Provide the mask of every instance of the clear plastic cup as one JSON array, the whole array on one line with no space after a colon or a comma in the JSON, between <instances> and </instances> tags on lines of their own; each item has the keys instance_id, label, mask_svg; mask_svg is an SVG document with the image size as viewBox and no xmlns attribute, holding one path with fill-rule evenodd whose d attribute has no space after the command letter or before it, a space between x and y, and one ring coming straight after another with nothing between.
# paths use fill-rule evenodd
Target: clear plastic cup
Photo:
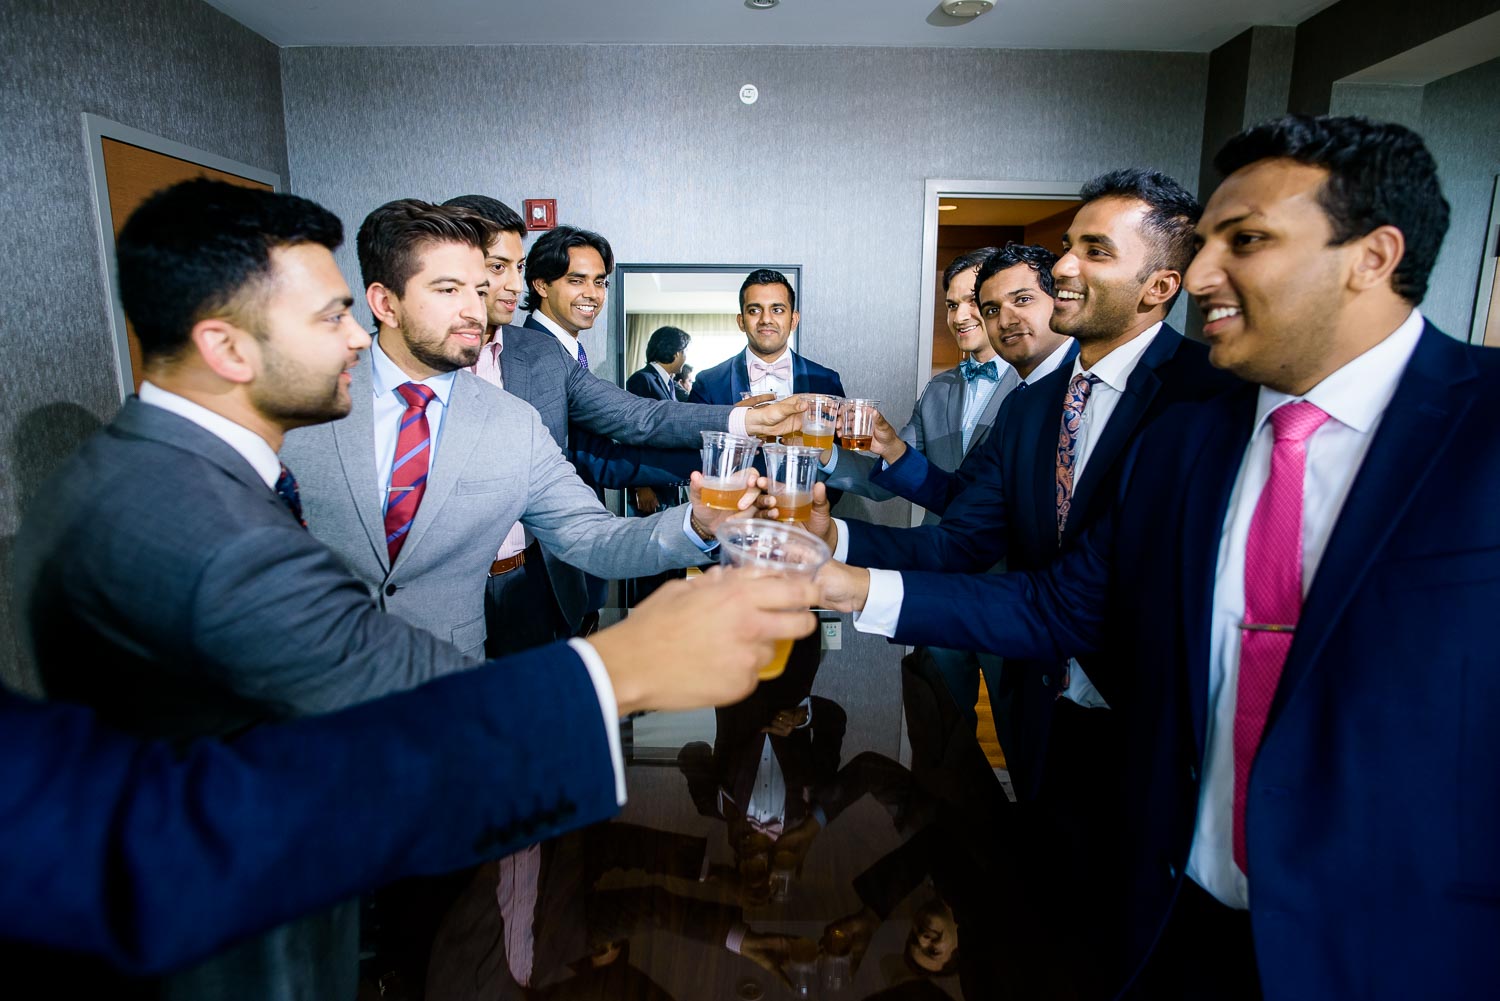
<instances>
[{"instance_id":1,"label":"clear plastic cup","mask_svg":"<svg viewBox=\"0 0 1500 1001\"><path fill-rule=\"evenodd\" d=\"M825 450L831 447L836 433L840 409L844 401L839 397L817 394L811 394L807 397L809 409L802 414L801 444L821 450Z\"/></svg>"},{"instance_id":2,"label":"clear plastic cup","mask_svg":"<svg viewBox=\"0 0 1500 1001\"><path fill-rule=\"evenodd\" d=\"M842 425L839 436L840 447L857 451L868 451L871 447L880 401L872 399L846 399L842 411Z\"/></svg>"},{"instance_id":3,"label":"clear plastic cup","mask_svg":"<svg viewBox=\"0 0 1500 1001\"><path fill-rule=\"evenodd\" d=\"M778 522L806 523L810 518L812 502L812 489L817 480L820 463L821 450L816 447L780 444L763 446L770 491L777 501Z\"/></svg>"},{"instance_id":4,"label":"clear plastic cup","mask_svg":"<svg viewBox=\"0 0 1500 1001\"><path fill-rule=\"evenodd\" d=\"M794 525L760 519L731 519L717 531L723 560L731 566L759 574L812 578L831 555L829 548L824 542L805 530ZM794 640L777 640L772 660L760 669L758 676L761 680L770 680L783 674Z\"/></svg>"},{"instance_id":5,"label":"clear plastic cup","mask_svg":"<svg viewBox=\"0 0 1500 1001\"><path fill-rule=\"evenodd\" d=\"M760 443L756 439L738 436L725 432L706 431L702 433L701 470L703 476L702 497L705 504L712 509L731 511L737 510L740 497L744 494L748 478L746 471L750 469Z\"/></svg>"}]
</instances>

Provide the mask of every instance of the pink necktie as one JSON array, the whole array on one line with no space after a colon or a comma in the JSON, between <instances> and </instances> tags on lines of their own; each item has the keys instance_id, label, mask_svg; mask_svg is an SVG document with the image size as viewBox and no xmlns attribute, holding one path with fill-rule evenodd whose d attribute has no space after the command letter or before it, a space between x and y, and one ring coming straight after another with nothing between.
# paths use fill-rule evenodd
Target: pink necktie
<instances>
[{"instance_id":1,"label":"pink necktie","mask_svg":"<svg viewBox=\"0 0 1500 1001\"><path fill-rule=\"evenodd\" d=\"M1309 402L1283 404L1269 415L1275 437L1269 477L1253 512L1246 548L1245 571L1245 600L1234 725L1233 858L1240 871L1248 873L1245 827L1246 796L1249 776L1300 615L1302 600L1302 517L1307 439L1328 419L1328 414Z\"/></svg>"}]
</instances>

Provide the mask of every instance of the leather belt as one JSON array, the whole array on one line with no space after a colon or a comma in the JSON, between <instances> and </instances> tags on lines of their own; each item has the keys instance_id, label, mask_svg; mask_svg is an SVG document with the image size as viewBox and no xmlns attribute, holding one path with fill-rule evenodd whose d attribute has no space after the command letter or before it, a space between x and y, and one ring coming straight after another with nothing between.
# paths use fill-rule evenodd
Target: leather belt
<instances>
[{"instance_id":1,"label":"leather belt","mask_svg":"<svg viewBox=\"0 0 1500 1001\"><path fill-rule=\"evenodd\" d=\"M526 553L523 551L512 556L497 560L492 563L489 572L490 577L500 576L510 572L524 565L526 561Z\"/></svg>"}]
</instances>

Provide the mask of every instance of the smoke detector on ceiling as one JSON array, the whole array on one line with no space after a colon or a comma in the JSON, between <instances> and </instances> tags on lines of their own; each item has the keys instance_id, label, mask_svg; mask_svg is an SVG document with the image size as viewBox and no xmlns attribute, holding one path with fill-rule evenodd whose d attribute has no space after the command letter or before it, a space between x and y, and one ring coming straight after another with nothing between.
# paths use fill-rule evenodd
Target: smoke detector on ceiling
<instances>
[{"instance_id":1,"label":"smoke detector on ceiling","mask_svg":"<svg viewBox=\"0 0 1500 1001\"><path fill-rule=\"evenodd\" d=\"M745 0L745 7L752 9L769 9L778 5L779 0Z\"/></svg>"},{"instance_id":2,"label":"smoke detector on ceiling","mask_svg":"<svg viewBox=\"0 0 1500 1001\"><path fill-rule=\"evenodd\" d=\"M944 13L954 17L969 18L976 17L989 11L995 6L992 0L943 0L941 7Z\"/></svg>"}]
</instances>

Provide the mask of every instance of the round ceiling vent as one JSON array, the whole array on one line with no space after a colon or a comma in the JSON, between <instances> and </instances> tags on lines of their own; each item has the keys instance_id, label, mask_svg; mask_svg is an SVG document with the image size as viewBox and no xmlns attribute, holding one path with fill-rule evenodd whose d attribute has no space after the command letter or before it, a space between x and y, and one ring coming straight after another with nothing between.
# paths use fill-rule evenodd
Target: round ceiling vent
<instances>
[{"instance_id":1,"label":"round ceiling vent","mask_svg":"<svg viewBox=\"0 0 1500 1001\"><path fill-rule=\"evenodd\" d=\"M779 4L779 0L745 0L745 7L752 9L771 9Z\"/></svg>"},{"instance_id":2,"label":"round ceiling vent","mask_svg":"<svg viewBox=\"0 0 1500 1001\"><path fill-rule=\"evenodd\" d=\"M976 17L991 10L994 6L993 0L944 0L941 7L944 12L950 16L968 18Z\"/></svg>"}]
</instances>

